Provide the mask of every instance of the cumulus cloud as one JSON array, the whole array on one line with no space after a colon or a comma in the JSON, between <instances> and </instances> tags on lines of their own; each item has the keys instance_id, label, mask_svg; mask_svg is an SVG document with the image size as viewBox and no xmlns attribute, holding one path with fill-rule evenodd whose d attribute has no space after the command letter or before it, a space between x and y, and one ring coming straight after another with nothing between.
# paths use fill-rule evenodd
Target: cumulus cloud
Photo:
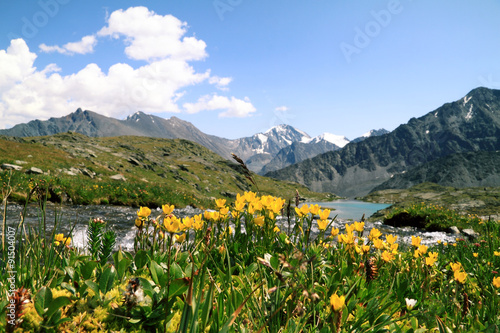
<instances>
[{"instance_id":1,"label":"cumulus cloud","mask_svg":"<svg viewBox=\"0 0 500 333\"><path fill-rule=\"evenodd\" d=\"M187 25L171 15L158 15L144 7L136 7L125 10L119 10L111 13L106 26L95 35L86 36L78 42L65 44L61 47L55 46L39 45L42 52L59 52L67 55L78 53L83 54L91 52L97 43L97 39L107 36L124 38L125 52L130 58L145 61L143 66L135 68L125 63L116 63L105 70L95 63L90 63L73 74L61 75L61 69L55 64L51 64L42 69L38 69L34 65L37 55L31 52L23 39L12 40L10 46L5 50L0 50L0 128L7 128L19 123L35 119L43 119L64 116L80 107L98 112L104 115L118 118L139 110L150 113L170 112L174 113L185 112L193 113L209 110L221 110L218 117L245 117L250 115L256 110L248 98L242 99L214 94L201 97L194 103L185 103L180 107L180 98L194 98L187 95L187 87L199 85L205 82L225 91L232 79L228 77L211 76L210 69L198 73L189 62L206 58L204 42L193 37L185 37Z\"/></svg>"},{"instance_id":2,"label":"cumulus cloud","mask_svg":"<svg viewBox=\"0 0 500 333\"><path fill-rule=\"evenodd\" d=\"M202 97L195 103L185 103L183 106L188 113L196 113L207 110L225 110L219 114L219 117L248 117L256 110L247 97L243 100L233 97L229 98L224 96L220 96L215 94L216 95L207 95Z\"/></svg>"},{"instance_id":3,"label":"cumulus cloud","mask_svg":"<svg viewBox=\"0 0 500 333\"><path fill-rule=\"evenodd\" d=\"M98 32L98 36L109 36L113 38L117 38L124 37L127 45L125 52L131 59L140 60L152 61L156 59L169 58L187 61L204 59L207 55L205 51L206 46L205 42L194 37L183 37L186 33L187 24L183 22L171 15L159 15L145 7L132 7L125 10L118 10L113 12L108 19L108 25Z\"/></svg>"},{"instance_id":4,"label":"cumulus cloud","mask_svg":"<svg viewBox=\"0 0 500 333\"><path fill-rule=\"evenodd\" d=\"M224 77L212 76L211 78L210 76L209 82L210 84L214 84L217 88L221 90L226 91L228 90L228 86L232 80L232 78L230 77Z\"/></svg>"},{"instance_id":5,"label":"cumulus cloud","mask_svg":"<svg viewBox=\"0 0 500 333\"><path fill-rule=\"evenodd\" d=\"M56 45L54 46L48 46L42 42L39 47L41 51L46 53L57 52L63 54L71 55L76 54L83 54L92 53L96 44L97 44L97 38L93 35L89 35L83 37L80 41L76 42L71 42L66 44L61 47Z\"/></svg>"}]
</instances>

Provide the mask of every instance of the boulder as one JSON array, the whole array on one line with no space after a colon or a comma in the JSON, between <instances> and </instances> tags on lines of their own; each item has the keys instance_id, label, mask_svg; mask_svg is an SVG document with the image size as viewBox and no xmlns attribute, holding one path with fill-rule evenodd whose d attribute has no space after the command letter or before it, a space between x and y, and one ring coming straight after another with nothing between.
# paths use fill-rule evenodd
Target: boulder
<instances>
[{"instance_id":1,"label":"boulder","mask_svg":"<svg viewBox=\"0 0 500 333\"><path fill-rule=\"evenodd\" d=\"M18 171L22 169L22 167L17 165L4 163L4 164L0 165L1 169L6 170L16 170Z\"/></svg>"},{"instance_id":2,"label":"boulder","mask_svg":"<svg viewBox=\"0 0 500 333\"><path fill-rule=\"evenodd\" d=\"M40 169L36 167L32 167L25 172L28 174L42 174L44 173L43 170Z\"/></svg>"},{"instance_id":3,"label":"boulder","mask_svg":"<svg viewBox=\"0 0 500 333\"><path fill-rule=\"evenodd\" d=\"M457 235L461 234L460 230L455 226L453 226L449 228L448 227L447 232L452 234Z\"/></svg>"},{"instance_id":4,"label":"boulder","mask_svg":"<svg viewBox=\"0 0 500 333\"><path fill-rule=\"evenodd\" d=\"M463 229L462 232L462 234L468 238L469 240L473 240L479 236L478 232L477 234L473 229Z\"/></svg>"},{"instance_id":5,"label":"boulder","mask_svg":"<svg viewBox=\"0 0 500 333\"><path fill-rule=\"evenodd\" d=\"M112 178L110 179L122 181L126 181L126 178L121 174L117 174L109 177Z\"/></svg>"}]
</instances>

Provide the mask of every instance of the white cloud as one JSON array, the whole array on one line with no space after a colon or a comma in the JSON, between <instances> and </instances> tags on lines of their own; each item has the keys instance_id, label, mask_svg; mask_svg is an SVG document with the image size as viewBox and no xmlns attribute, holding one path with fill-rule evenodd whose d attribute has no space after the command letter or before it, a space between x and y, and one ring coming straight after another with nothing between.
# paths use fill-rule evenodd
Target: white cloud
<instances>
[{"instance_id":1,"label":"white cloud","mask_svg":"<svg viewBox=\"0 0 500 333\"><path fill-rule=\"evenodd\" d=\"M230 77L224 77L212 76L211 78L210 76L209 82L210 84L214 84L218 89L224 91L228 91L229 89L227 86L232 82L232 78Z\"/></svg>"},{"instance_id":2,"label":"white cloud","mask_svg":"<svg viewBox=\"0 0 500 333\"><path fill-rule=\"evenodd\" d=\"M256 110L247 97L243 100L233 97L229 98L224 96L214 95L207 95L202 97L195 103L185 103L183 106L188 113L196 113L207 110L224 110L224 112L219 113L219 117L247 117L251 115L251 113L255 112Z\"/></svg>"},{"instance_id":3,"label":"white cloud","mask_svg":"<svg viewBox=\"0 0 500 333\"><path fill-rule=\"evenodd\" d=\"M127 45L125 52L131 59L151 61L165 58L180 59L186 61L204 59L207 55L205 51L206 46L205 42L194 37L182 37L185 36L187 24L183 22L171 15L159 15L145 7L132 7L125 10L119 10L112 12L108 19L108 25L98 32L98 36L110 36L113 38L125 37L125 42Z\"/></svg>"},{"instance_id":4,"label":"white cloud","mask_svg":"<svg viewBox=\"0 0 500 333\"><path fill-rule=\"evenodd\" d=\"M275 110L276 111L285 112L289 110L289 108L285 106L278 106L280 107L276 107Z\"/></svg>"},{"instance_id":5,"label":"white cloud","mask_svg":"<svg viewBox=\"0 0 500 333\"><path fill-rule=\"evenodd\" d=\"M96 44L97 44L97 38L93 35L89 35L83 37L80 41L76 42L71 42L66 44L61 47L56 45L54 46L47 46L46 44L42 43L39 47L42 52L48 53L53 52L57 52L63 54L71 55L76 54L83 54L92 53Z\"/></svg>"},{"instance_id":6,"label":"white cloud","mask_svg":"<svg viewBox=\"0 0 500 333\"><path fill-rule=\"evenodd\" d=\"M101 29L97 35L84 36L80 42L64 44L62 47L41 45L40 49L45 52L60 52L65 54L84 53L92 52L99 36L125 36L125 52L130 58L149 61L137 69L125 63L117 63L105 70L97 64L91 63L72 74L60 75L61 69L55 64L50 64L42 69L37 69L34 64L37 55L30 51L25 41L21 39L12 40L7 50L0 50L0 128L8 128L16 124L36 119L44 120L53 117L60 117L74 111L79 107L95 111L104 115L120 118L138 110L150 113L177 112L195 113L204 110L222 110L218 117L245 117L256 111L248 99L210 95L199 98L196 103L184 103L182 109L178 104L181 97L187 99L187 88L207 82L225 91L232 79L228 77L211 76L209 68L204 72L197 72L188 61L200 60L206 57L204 42L191 37L184 37L187 25L171 15L160 16L142 6L113 12L109 17L107 26Z\"/></svg>"}]
</instances>

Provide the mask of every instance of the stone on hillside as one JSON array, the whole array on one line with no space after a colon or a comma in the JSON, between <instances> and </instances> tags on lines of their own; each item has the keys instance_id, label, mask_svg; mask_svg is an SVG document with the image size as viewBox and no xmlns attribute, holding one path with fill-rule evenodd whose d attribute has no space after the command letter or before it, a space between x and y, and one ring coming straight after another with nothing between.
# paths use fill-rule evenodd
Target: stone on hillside
<instances>
[{"instance_id":1,"label":"stone on hillside","mask_svg":"<svg viewBox=\"0 0 500 333\"><path fill-rule=\"evenodd\" d=\"M20 160L16 160L15 163L21 165L27 164L28 162Z\"/></svg>"},{"instance_id":2,"label":"stone on hillside","mask_svg":"<svg viewBox=\"0 0 500 333\"><path fill-rule=\"evenodd\" d=\"M457 235L461 234L460 230L457 228L459 227L453 226L449 228L448 228L447 232L452 234Z\"/></svg>"},{"instance_id":3,"label":"stone on hillside","mask_svg":"<svg viewBox=\"0 0 500 333\"><path fill-rule=\"evenodd\" d=\"M463 229L462 232L469 240L472 240L478 237L480 235L473 230L474 229Z\"/></svg>"},{"instance_id":4,"label":"stone on hillside","mask_svg":"<svg viewBox=\"0 0 500 333\"><path fill-rule=\"evenodd\" d=\"M5 163L1 165L1 169L6 170L16 170L18 171L22 169L22 167L17 165Z\"/></svg>"},{"instance_id":5,"label":"stone on hillside","mask_svg":"<svg viewBox=\"0 0 500 333\"><path fill-rule=\"evenodd\" d=\"M126 178L121 174L117 174L110 177L110 178L114 180L125 181L126 181Z\"/></svg>"},{"instance_id":6,"label":"stone on hillside","mask_svg":"<svg viewBox=\"0 0 500 333\"><path fill-rule=\"evenodd\" d=\"M25 172L28 174L42 174L44 173L43 170L40 169L36 167L32 167Z\"/></svg>"},{"instance_id":7,"label":"stone on hillside","mask_svg":"<svg viewBox=\"0 0 500 333\"><path fill-rule=\"evenodd\" d=\"M90 177L92 179L95 177L96 173L89 170L85 168L81 168L83 169L80 169L81 173L86 176Z\"/></svg>"},{"instance_id":8,"label":"stone on hillside","mask_svg":"<svg viewBox=\"0 0 500 333\"><path fill-rule=\"evenodd\" d=\"M129 157L128 160L128 162L134 165L138 166L142 166L142 163L136 159L132 157Z\"/></svg>"}]
</instances>

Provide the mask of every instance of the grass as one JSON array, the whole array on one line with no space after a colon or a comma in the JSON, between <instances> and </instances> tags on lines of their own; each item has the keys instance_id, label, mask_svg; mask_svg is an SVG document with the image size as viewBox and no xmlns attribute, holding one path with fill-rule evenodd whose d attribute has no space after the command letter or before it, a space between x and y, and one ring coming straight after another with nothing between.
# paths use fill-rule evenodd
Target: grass
<instances>
[{"instance_id":1,"label":"grass","mask_svg":"<svg viewBox=\"0 0 500 333\"><path fill-rule=\"evenodd\" d=\"M474 242L459 238L454 244L421 245L419 237L413 237L411 245L400 244L394 235L382 235L376 228L367 233L363 222L354 222L341 232L333 227L328 211L313 205L297 205L279 197L245 191L232 202L221 198L213 201L214 210L181 220L174 216L172 202L164 202L160 216L152 216L148 207L141 207L134 222L136 230L134 251L109 253L114 234L101 219L89 221L88 246L84 250L73 247L69 235L59 235L57 224L49 231L43 219L46 196L36 196L41 212L40 224L34 229L25 227L22 221L6 221L5 248L2 252L0 287L3 295L0 308L8 314L0 318L0 330L40 332L199 332L456 332L499 331L500 324L500 223L493 221L470 221L481 235ZM285 218L287 230L279 230L276 223L277 216ZM313 237L310 230L315 223L321 231ZM34 181L33 188L46 188Z\"/></svg>"}]
</instances>

